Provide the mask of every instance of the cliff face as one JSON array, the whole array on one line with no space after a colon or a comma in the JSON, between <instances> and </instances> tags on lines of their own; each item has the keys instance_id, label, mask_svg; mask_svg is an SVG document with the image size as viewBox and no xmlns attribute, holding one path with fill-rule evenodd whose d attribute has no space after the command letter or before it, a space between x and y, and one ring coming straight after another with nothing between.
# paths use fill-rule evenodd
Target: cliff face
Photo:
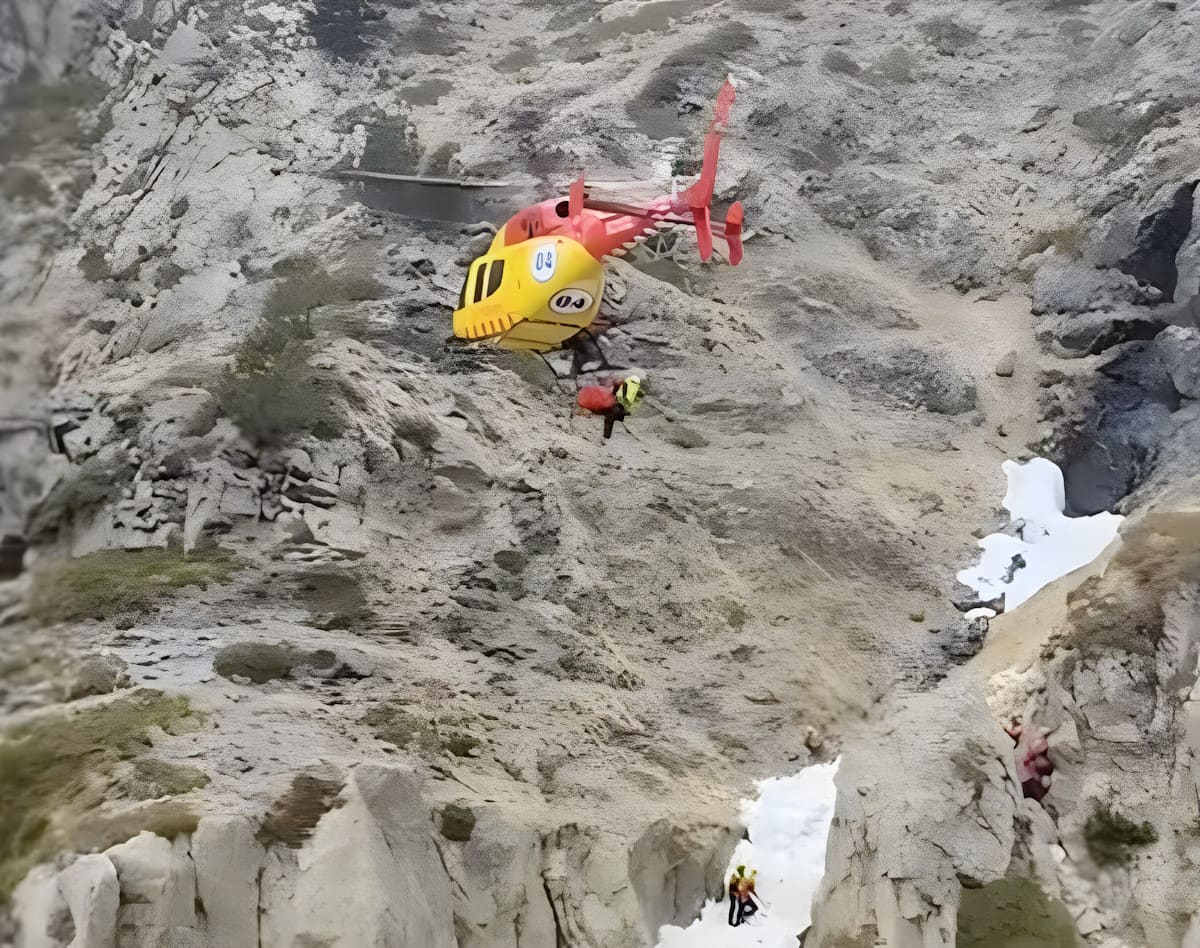
<instances>
[{"instance_id":1,"label":"cliff face","mask_svg":"<svg viewBox=\"0 0 1200 948\"><path fill-rule=\"evenodd\" d=\"M80 857L58 874L39 866L13 894L25 944L57 944L72 931L81 944L258 946L330 943L433 946L486 945L631 944L643 940L643 924L684 920L699 910L694 895L720 885L730 841L703 828L654 826L630 848L625 838L568 825L544 835L501 812L474 814L464 807L432 811L418 775L410 768L365 763L355 768L346 787L332 786L315 810L317 789L301 779L261 827L239 816L205 816L193 832L168 839L147 831L102 853ZM646 882L633 892L626 879Z\"/></svg>"},{"instance_id":2,"label":"cliff face","mask_svg":"<svg viewBox=\"0 0 1200 948\"><path fill-rule=\"evenodd\" d=\"M0 693L5 721L0 892L9 892L7 932L21 944L225 944L646 945L713 895L739 832L734 804L760 779L844 752L826 885L807 944L948 944L1029 878L1067 906L1092 944L1174 944L1190 924L1189 896L1171 881L1191 873L1189 731L1194 573L1187 479L1195 456L1200 230L1193 227L1195 83L1188 43L1196 12L1153 3L1021 4L947 12L942 4L591 4L143 2L131 5L11 5L0 17L0 67L6 78L0 226L0 535ZM648 379L648 404L605 444L595 419L571 416L575 386L531 359L448 343L449 315L469 260L508 213L577 174L667 186L697 153L707 103L728 71L740 81L733 133L724 146L719 197L744 199L753 232L742 267L699 266L684 235L677 258L611 264L604 352ZM971 557L971 530L994 526L1003 459L1031 451L1062 464L1072 513L1117 507L1130 515L1119 551L990 624L970 623L951 603L953 573ZM1003 723L1015 713L1050 729L1056 775L1044 808L1021 798ZM515 185L495 198L350 183L329 172L348 169L505 178ZM1086 824L1106 805L1158 839L1097 867ZM1057 905L1019 889L1053 923Z\"/></svg>"},{"instance_id":3,"label":"cliff face","mask_svg":"<svg viewBox=\"0 0 1200 948\"><path fill-rule=\"evenodd\" d=\"M1195 713L1198 556L1195 479L1182 477L1177 487L1131 518L1116 545L1099 561L1051 585L1017 612L994 620L984 650L933 690L898 709L882 755L855 758L838 776L842 794L814 931L815 943L870 943L877 935L896 945L1004 944L1023 935L1046 945L1074 945L1073 927L1092 945L1190 945L1200 927L1186 880L1195 874ZM985 722L1017 718L1047 732L1054 769L1048 794L1039 802L1024 798L1012 762L1012 741ZM1041 888L1014 893L1009 879L1033 880ZM894 773L917 774L898 787ZM1075 927L1050 922L1064 915Z\"/></svg>"}]
</instances>

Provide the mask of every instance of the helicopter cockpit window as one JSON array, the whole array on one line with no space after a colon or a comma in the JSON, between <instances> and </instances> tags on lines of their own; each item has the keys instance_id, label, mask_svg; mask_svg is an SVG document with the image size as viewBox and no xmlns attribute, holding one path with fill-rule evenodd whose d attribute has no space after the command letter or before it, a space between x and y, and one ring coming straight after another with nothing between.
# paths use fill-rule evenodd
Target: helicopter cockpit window
<instances>
[{"instance_id":1,"label":"helicopter cockpit window","mask_svg":"<svg viewBox=\"0 0 1200 948\"><path fill-rule=\"evenodd\" d=\"M503 279L504 265L504 261L499 259L492 262L487 287L487 294L488 298L500 288Z\"/></svg>"},{"instance_id":2,"label":"helicopter cockpit window","mask_svg":"<svg viewBox=\"0 0 1200 948\"><path fill-rule=\"evenodd\" d=\"M461 289L457 308L461 309L467 304L469 295L471 302L477 303L497 292L503 282L504 268L504 261L500 259L489 261L485 258L479 258L471 264Z\"/></svg>"}]
</instances>

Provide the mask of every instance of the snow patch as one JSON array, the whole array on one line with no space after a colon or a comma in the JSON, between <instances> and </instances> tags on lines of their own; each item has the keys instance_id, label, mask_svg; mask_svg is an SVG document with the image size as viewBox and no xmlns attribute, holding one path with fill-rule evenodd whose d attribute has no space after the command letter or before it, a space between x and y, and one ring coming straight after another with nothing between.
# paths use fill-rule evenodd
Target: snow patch
<instances>
[{"instance_id":1,"label":"snow patch","mask_svg":"<svg viewBox=\"0 0 1200 948\"><path fill-rule=\"evenodd\" d=\"M1009 485L1002 503L1011 516L1006 532L991 535L978 542L983 551L979 564L959 571L958 580L974 589L986 601L1004 594L1005 611L1010 612L1051 582L1089 563L1097 557L1116 536L1123 517L1106 512L1084 517L1071 518L1064 515L1065 493L1063 474L1057 465L1045 458L1035 458L1024 464L1009 460L1002 464Z\"/></svg>"},{"instance_id":2,"label":"snow patch","mask_svg":"<svg viewBox=\"0 0 1200 948\"><path fill-rule=\"evenodd\" d=\"M765 948L795 948L797 935L809 925L812 900L824 873L825 851L836 800L835 778L838 762L810 766L792 776L770 778L759 783L757 800L743 802L742 813L750 839L740 841L733 854L724 882L739 864L758 871L756 888L764 909L747 924L732 929L728 923L728 895L721 902L707 901L698 919L685 929L668 925L660 929L658 948L738 948L742 946L761 946Z\"/></svg>"}]
</instances>

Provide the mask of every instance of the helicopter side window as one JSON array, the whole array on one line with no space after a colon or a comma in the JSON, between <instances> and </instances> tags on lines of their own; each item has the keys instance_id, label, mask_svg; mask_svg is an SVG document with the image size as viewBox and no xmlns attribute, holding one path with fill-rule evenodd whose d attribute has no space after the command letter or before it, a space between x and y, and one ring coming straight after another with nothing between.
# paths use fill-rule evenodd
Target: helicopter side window
<instances>
[{"instance_id":1,"label":"helicopter side window","mask_svg":"<svg viewBox=\"0 0 1200 948\"><path fill-rule=\"evenodd\" d=\"M485 261L480 263L476 273L476 277L474 289L473 300L476 303L480 302L483 297L484 280L485 272L487 269L488 265Z\"/></svg>"},{"instance_id":2,"label":"helicopter side window","mask_svg":"<svg viewBox=\"0 0 1200 948\"><path fill-rule=\"evenodd\" d=\"M468 267L468 271L464 279L458 301L458 309L460 310L465 306L467 294L467 289L470 282L471 274L471 269Z\"/></svg>"},{"instance_id":3,"label":"helicopter side window","mask_svg":"<svg viewBox=\"0 0 1200 948\"><path fill-rule=\"evenodd\" d=\"M495 293L500 287L503 279L504 267L504 260L494 260L491 265L487 287L487 296L489 297Z\"/></svg>"}]
</instances>

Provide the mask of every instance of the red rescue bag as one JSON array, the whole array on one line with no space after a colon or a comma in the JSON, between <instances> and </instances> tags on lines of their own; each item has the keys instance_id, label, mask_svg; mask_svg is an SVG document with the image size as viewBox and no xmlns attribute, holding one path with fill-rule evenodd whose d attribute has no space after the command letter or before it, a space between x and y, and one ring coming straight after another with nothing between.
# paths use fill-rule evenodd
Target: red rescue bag
<instances>
[{"instance_id":1,"label":"red rescue bag","mask_svg":"<svg viewBox=\"0 0 1200 948\"><path fill-rule=\"evenodd\" d=\"M611 386L589 385L581 388L578 393L578 403L581 408L598 414L602 414L616 407L616 400Z\"/></svg>"}]
</instances>

